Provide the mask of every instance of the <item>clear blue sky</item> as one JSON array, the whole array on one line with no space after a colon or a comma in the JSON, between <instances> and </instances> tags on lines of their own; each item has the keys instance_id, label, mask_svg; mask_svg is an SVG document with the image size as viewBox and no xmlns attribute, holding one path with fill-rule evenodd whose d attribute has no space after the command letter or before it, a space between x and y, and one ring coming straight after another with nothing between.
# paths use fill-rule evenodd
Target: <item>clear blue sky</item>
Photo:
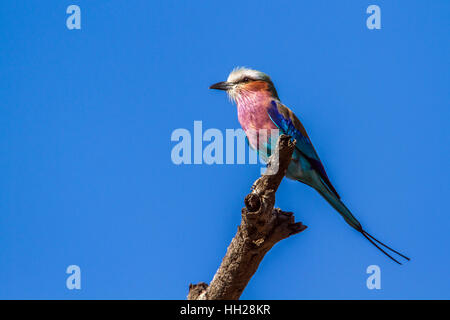
<instances>
[{"instance_id":1,"label":"clear blue sky","mask_svg":"<svg viewBox=\"0 0 450 320\"><path fill-rule=\"evenodd\" d=\"M339 194L369 232L412 257L412 261L400 267L388 259L344 223L342 219L316 192L299 183L284 180L277 194L277 206L292 212L309 227L306 232L279 243L269 252L243 294L243 299L373 299L450 298L449 123L450 110L449 71L449 1L159 1L1 1L0 15L0 298L121 299L185 299L189 282L210 282L240 221L243 199L259 172L258 165L174 165L170 159L172 131L177 128L192 129L194 120L203 120L203 128L239 128L236 111L222 92L208 91L208 85L225 79L233 67L245 65L264 71L272 77L282 101L300 116ZM82 290L66 290L66 268L73 263L82 267ZM367 30L365 10L371 3L381 6L382 30ZM66 29L66 9L71 3L81 6L82 30ZM381 266L381 290L366 289L366 267L373 264Z\"/></svg>"}]
</instances>

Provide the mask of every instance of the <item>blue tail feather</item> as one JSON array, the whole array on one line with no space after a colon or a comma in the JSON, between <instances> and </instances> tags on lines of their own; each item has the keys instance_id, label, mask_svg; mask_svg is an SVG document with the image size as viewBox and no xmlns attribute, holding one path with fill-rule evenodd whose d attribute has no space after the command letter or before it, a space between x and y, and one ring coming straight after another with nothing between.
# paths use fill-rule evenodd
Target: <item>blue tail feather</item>
<instances>
[{"instance_id":1,"label":"blue tail feather","mask_svg":"<svg viewBox=\"0 0 450 320\"><path fill-rule=\"evenodd\" d=\"M378 247L377 243L394 253L398 255L407 260L411 260L408 257L391 248L385 244L375 238L363 229L360 223L353 215L340 199L336 197L332 191L327 188L323 183L322 185L323 187L315 189L327 200L327 202L337 210L348 224L359 232L370 242L383 253L388 257L397 263L402 264L394 258L379 246Z\"/></svg>"}]
</instances>

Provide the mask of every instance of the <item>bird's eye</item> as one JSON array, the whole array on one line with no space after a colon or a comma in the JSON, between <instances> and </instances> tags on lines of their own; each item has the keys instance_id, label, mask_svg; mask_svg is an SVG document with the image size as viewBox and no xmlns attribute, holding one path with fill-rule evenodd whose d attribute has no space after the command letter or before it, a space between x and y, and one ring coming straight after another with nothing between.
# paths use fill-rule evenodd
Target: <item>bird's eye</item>
<instances>
[{"instance_id":1,"label":"bird's eye","mask_svg":"<svg viewBox=\"0 0 450 320\"><path fill-rule=\"evenodd\" d=\"M250 80L250 78L246 77L245 76L242 80L242 82L249 82Z\"/></svg>"}]
</instances>

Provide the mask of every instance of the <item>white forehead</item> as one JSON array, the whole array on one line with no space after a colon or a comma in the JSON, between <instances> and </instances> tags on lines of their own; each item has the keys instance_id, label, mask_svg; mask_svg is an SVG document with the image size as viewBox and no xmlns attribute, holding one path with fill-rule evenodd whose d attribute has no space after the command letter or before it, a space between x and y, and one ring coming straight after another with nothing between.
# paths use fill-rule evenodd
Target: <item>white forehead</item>
<instances>
[{"instance_id":1,"label":"white forehead","mask_svg":"<svg viewBox=\"0 0 450 320\"><path fill-rule=\"evenodd\" d=\"M269 76L262 72L248 68L240 67L241 68L236 68L230 73L228 77L227 82L236 82L246 77L256 80L270 80Z\"/></svg>"}]
</instances>

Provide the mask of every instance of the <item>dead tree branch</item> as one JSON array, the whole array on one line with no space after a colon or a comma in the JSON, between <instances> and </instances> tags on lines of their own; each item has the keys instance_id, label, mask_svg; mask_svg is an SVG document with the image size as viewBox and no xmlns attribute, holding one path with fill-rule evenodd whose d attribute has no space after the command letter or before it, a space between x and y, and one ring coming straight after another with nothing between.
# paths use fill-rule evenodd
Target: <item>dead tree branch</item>
<instances>
[{"instance_id":1,"label":"dead tree branch","mask_svg":"<svg viewBox=\"0 0 450 320\"><path fill-rule=\"evenodd\" d=\"M253 185L251 193L245 197L245 206L242 210L242 219L236 234L228 248L225 256L213 279L209 285L203 282L196 284L190 284L187 299L192 300L235 300L239 298L251 278L256 271L265 254L278 242L307 228L300 222L295 222L293 212L284 212L277 208L274 209L275 199L275 194L288 168L295 145L289 136L283 135L278 139L277 148L269 160L267 170Z\"/></svg>"}]
</instances>

